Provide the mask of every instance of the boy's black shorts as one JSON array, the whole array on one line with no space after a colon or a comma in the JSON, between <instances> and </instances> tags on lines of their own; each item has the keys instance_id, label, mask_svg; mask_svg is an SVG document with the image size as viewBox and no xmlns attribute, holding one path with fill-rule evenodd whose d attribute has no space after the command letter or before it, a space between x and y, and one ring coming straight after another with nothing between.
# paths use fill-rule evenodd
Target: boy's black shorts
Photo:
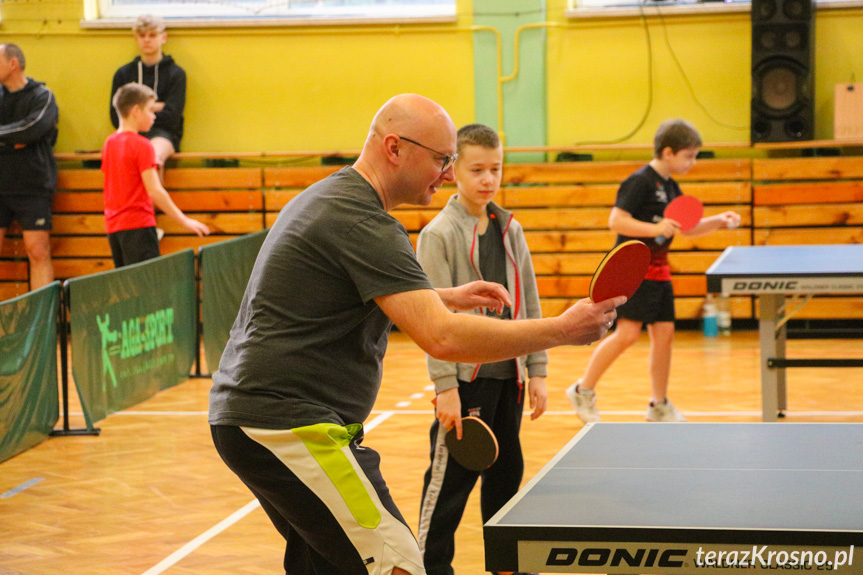
<instances>
[{"instance_id":1,"label":"boy's black shorts","mask_svg":"<svg viewBox=\"0 0 863 575\"><path fill-rule=\"evenodd\" d=\"M146 137L151 140L155 137L160 137L169 140L173 146L175 152L180 152L180 139L174 134L163 129L158 128L154 128L145 134Z\"/></svg>"},{"instance_id":2,"label":"boy's black shorts","mask_svg":"<svg viewBox=\"0 0 863 575\"><path fill-rule=\"evenodd\" d=\"M118 268L160 257L159 242L155 226L128 230L123 230L107 234L115 267Z\"/></svg>"},{"instance_id":3,"label":"boy's black shorts","mask_svg":"<svg viewBox=\"0 0 863 575\"><path fill-rule=\"evenodd\" d=\"M673 322L675 318L674 295L671 281L644 280L633 296L623 305L617 308L617 317L648 324L658 322Z\"/></svg>"},{"instance_id":4,"label":"boy's black shorts","mask_svg":"<svg viewBox=\"0 0 863 575\"><path fill-rule=\"evenodd\" d=\"M8 228L13 220L17 221L22 230L31 231L50 231L52 227L52 213L53 191L35 191L22 193L0 193L0 229Z\"/></svg>"}]
</instances>

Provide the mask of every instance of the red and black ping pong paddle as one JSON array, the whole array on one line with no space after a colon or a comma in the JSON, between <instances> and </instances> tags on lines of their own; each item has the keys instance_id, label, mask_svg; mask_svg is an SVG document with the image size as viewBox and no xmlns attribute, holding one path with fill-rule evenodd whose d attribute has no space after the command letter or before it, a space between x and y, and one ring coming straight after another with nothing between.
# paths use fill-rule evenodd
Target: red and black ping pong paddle
<instances>
[{"instance_id":1,"label":"red and black ping pong paddle","mask_svg":"<svg viewBox=\"0 0 863 575\"><path fill-rule=\"evenodd\" d=\"M672 200L666 207L664 211L664 218L670 219L679 223L681 231L685 232L694 228L702 219L704 210L702 202L693 196L689 196L681 195ZM656 242L661 245L668 239L663 236L656 237Z\"/></svg>"},{"instance_id":2,"label":"red and black ping pong paddle","mask_svg":"<svg viewBox=\"0 0 863 575\"><path fill-rule=\"evenodd\" d=\"M590 298L596 303L618 296L623 295L630 299L642 282L647 271L651 258L650 250L642 241L632 240L620 244L607 254L597 268L591 281L589 292Z\"/></svg>"},{"instance_id":3,"label":"red and black ping pong paddle","mask_svg":"<svg viewBox=\"0 0 863 575\"><path fill-rule=\"evenodd\" d=\"M469 416L462 419L462 440L457 439L457 432L455 427L451 428L445 436L445 442L450 455L465 468L475 471L483 471L492 465L498 457L498 445L497 440L493 432L485 422L476 417Z\"/></svg>"}]
</instances>

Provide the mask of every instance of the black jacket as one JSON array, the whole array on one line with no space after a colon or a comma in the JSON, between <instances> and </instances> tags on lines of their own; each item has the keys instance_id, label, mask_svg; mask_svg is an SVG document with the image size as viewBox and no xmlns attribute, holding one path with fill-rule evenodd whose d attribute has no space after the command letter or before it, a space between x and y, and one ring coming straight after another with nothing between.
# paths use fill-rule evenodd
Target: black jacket
<instances>
[{"instance_id":1,"label":"black jacket","mask_svg":"<svg viewBox=\"0 0 863 575\"><path fill-rule=\"evenodd\" d=\"M42 83L29 78L25 87L15 92L9 92L0 84L0 193L14 193L40 191L53 191L57 183L57 169L53 151L57 138L58 108L53 93Z\"/></svg>"},{"instance_id":2,"label":"black jacket","mask_svg":"<svg viewBox=\"0 0 863 575\"><path fill-rule=\"evenodd\" d=\"M119 68L114 75L111 92L111 100L118 89L125 84L134 82L141 83L154 89L157 95L157 101L166 103L164 109L156 114L156 119L152 130L143 136L152 137L152 132L162 130L170 134L175 148L178 152L184 128L184 111L186 95L186 75L183 69L174 62L171 56L165 55L155 66L144 65L139 56L129 63ZM119 117L109 101L111 120L115 128L119 126Z\"/></svg>"}]
</instances>

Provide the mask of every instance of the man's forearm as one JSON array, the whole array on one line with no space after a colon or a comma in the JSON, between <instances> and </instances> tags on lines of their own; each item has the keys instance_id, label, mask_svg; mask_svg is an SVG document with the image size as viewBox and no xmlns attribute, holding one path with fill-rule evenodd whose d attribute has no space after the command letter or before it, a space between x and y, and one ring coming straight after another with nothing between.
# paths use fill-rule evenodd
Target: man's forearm
<instances>
[{"instance_id":1,"label":"man's forearm","mask_svg":"<svg viewBox=\"0 0 863 575\"><path fill-rule=\"evenodd\" d=\"M603 337L616 317L615 308L626 300L622 297L609 299L599 303L581 300L558 317L542 319L507 321L478 315L450 313L434 290L421 289L378 297L375 301L384 312L430 356L446 361L472 363L485 363L513 358L562 345L586 345Z\"/></svg>"},{"instance_id":2,"label":"man's forearm","mask_svg":"<svg viewBox=\"0 0 863 575\"><path fill-rule=\"evenodd\" d=\"M434 340L437 344L435 351L429 353L434 357L447 361L467 363L487 363L515 358L562 345L567 342L565 331L557 318L530 320L508 321L467 314L449 314L449 318L432 328Z\"/></svg>"}]
</instances>

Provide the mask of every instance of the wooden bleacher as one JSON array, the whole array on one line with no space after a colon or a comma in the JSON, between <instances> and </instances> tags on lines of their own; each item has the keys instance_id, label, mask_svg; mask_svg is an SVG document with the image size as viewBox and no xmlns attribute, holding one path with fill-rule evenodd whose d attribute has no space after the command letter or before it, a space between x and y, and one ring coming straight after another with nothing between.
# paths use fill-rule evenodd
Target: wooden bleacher
<instances>
[{"instance_id":1,"label":"wooden bleacher","mask_svg":"<svg viewBox=\"0 0 863 575\"><path fill-rule=\"evenodd\" d=\"M169 218L161 214L156 215L158 224L166 233L160 244L163 255L190 247L194 248L263 229L264 225L262 174L260 168L181 168L166 171L165 184L175 202L184 212L205 222L213 231L212 235L202 238L190 234ZM56 278L61 280L113 269L110 248L105 233L102 192L103 175L99 169L60 169L54 203L53 228L51 236L52 259ZM26 293L28 285L26 256L22 239L13 226L3 248L2 259L0 263L0 301Z\"/></svg>"},{"instance_id":2,"label":"wooden bleacher","mask_svg":"<svg viewBox=\"0 0 863 575\"><path fill-rule=\"evenodd\" d=\"M753 245L839 244L863 243L863 157L831 157L768 159L753 159ZM863 297L839 296L822 296L810 300L794 317L800 319L863 318Z\"/></svg>"},{"instance_id":3,"label":"wooden bleacher","mask_svg":"<svg viewBox=\"0 0 863 575\"><path fill-rule=\"evenodd\" d=\"M507 167L504 172L503 203L524 226L527 240L533 255L544 315L557 315L577 300L587 296L591 276L604 255L614 244L615 235L608 229L608 218L620 182L641 166L644 162L578 162L554 164L521 164ZM677 314L680 319L696 319L699 315L706 292L704 272L727 245L750 245L750 160L705 160L697 163L692 172L680 180L685 193L696 196L705 203L707 216L730 208L740 212L743 217L741 229L719 231L701 238L676 237L672 245L672 258ZM732 317L751 318L751 300L745 297L732 300Z\"/></svg>"},{"instance_id":4,"label":"wooden bleacher","mask_svg":"<svg viewBox=\"0 0 863 575\"><path fill-rule=\"evenodd\" d=\"M721 231L699 238L675 237L671 259L679 319L696 319L700 315L706 291L705 271L727 245L814 243L858 243L863 241L863 157L828 158L736 159L700 160L688 175L678 178L685 192L704 201L708 216L731 208L743 215L741 228ZM533 258L545 315L555 315L587 294L591 273L615 239L606 225L619 183L645 162L639 161L507 164L497 202L514 212L524 227ZM270 227L281 209L304 188L337 170L339 166L265 167L181 168L167 169L165 185L180 208L214 228L214 234L204 239L190 235L165 216L159 216L159 226L165 230L162 254L216 242ZM64 279L110 269L112 265L102 217L102 173L97 169L61 169L55 208L52 248L56 277ZM0 301L27 291L28 273L21 236L12 229L0 256ZM814 298L797 317L804 318L863 318L863 298ZM406 226L413 240L456 190L452 184L440 189L430 207L404 207L392 213ZM749 297L734 297L731 303L733 318L748 319L755 317L754 301Z\"/></svg>"},{"instance_id":5,"label":"wooden bleacher","mask_svg":"<svg viewBox=\"0 0 863 575\"><path fill-rule=\"evenodd\" d=\"M506 166L501 190L495 201L513 211L525 229L526 237L533 256L544 315L556 315L577 300L587 296L590 277L604 255L613 245L615 235L608 230L608 217L619 183L644 163L640 162L587 162L571 163L515 164ZM727 245L749 245L751 241L749 227L751 220L750 160L709 160L700 162L685 179L687 192L700 198L707 206L708 215L733 208L743 214L743 227L736 230L719 232L697 239L677 238L673 245L678 314L681 319L696 319L699 315L706 291L706 282L703 273ZM293 197L308 185L338 168L268 168L264 170L267 225L271 225L281 208ZM414 244L420 231L437 213L455 191L451 185L439 190L429 208L405 207L392 211L410 233ZM752 318L752 305L749 296L732 300L733 317Z\"/></svg>"}]
</instances>

